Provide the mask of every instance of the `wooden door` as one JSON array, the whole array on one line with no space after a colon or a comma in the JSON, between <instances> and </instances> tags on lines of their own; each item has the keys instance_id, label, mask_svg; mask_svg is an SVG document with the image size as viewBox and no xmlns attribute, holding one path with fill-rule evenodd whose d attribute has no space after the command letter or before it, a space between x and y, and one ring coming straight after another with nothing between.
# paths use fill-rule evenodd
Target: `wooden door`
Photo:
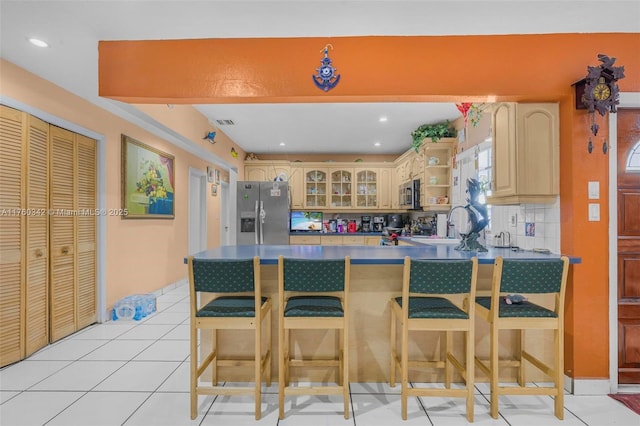
<instances>
[{"instance_id":1,"label":"wooden door","mask_svg":"<svg viewBox=\"0 0 640 426\"><path fill-rule=\"evenodd\" d=\"M48 278L49 278L48 231L49 220L48 215L49 193L48 189L49 169L48 151L49 147L49 124L26 114L27 118L26 168L25 175L26 192L25 241L26 249L24 261L26 270L25 277L25 356L29 356L49 343Z\"/></svg>"},{"instance_id":2,"label":"wooden door","mask_svg":"<svg viewBox=\"0 0 640 426\"><path fill-rule=\"evenodd\" d=\"M23 113L0 105L0 326L0 367L21 360L24 355L24 335L23 331L24 315L24 293L21 285L24 280L24 261L22 253L24 245L23 226L24 216L19 213L24 206L23 196L24 192L23 171L23 133L25 128Z\"/></svg>"},{"instance_id":3,"label":"wooden door","mask_svg":"<svg viewBox=\"0 0 640 426\"><path fill-rule=\"evenodd\" d=\"M97 203L96 194L96 164L97 158L95 140L80 135L76 135L77 162L74 168L77 174L76 208L80 214L76 217L76 227L77 231L76 250L77 297L76 302L77 325L76 330L83 328L97 321L97 299L96 250L96 219L98 214L108 215L108 212L101 212L96 210Z\"/></svg>"},{"instance_id":4,"label":"wooden door","mask_svg":"<svg viewBox=\"0 0 640 426\"><path fill-rule=\"evenodd\" d=\"M72 132L52 126L51 130L50 195L50 259L51 264L50 273L50 316L51 341L54 342L76 331L76 324L75 311L77 289L75 269L76 239L76 220L74 214L74 199L77 189L77 184L74 171L75 156L74 147L75 136Z\"/></svg>"},{"instance_id":5,"label":"wooden door","mask_svg":"<svg viewBox=\"0 0 640 426\"><path fill-rule=\"evenodd\" d=\"M4 366L28 356L48 344L48 311L47 307L48 271L48 124L21 111L1 106L0 112L0 192L0 366Z\"/></svg>"},{"instance_id":6,"label":"wooden door","mask_svg":"<svg viewBox=\"0 0 640 426\"><path fill-rule=\"evenodd\" d=\"M640 109L620 109L618 113L617 121L618 143L618 175L617 179L618 191L617 197L618 219L618 378L619 384L640 384L640 170L630 170L629 162L632 155L637 165L640 160Z\"/></svg>"}]
</instances>

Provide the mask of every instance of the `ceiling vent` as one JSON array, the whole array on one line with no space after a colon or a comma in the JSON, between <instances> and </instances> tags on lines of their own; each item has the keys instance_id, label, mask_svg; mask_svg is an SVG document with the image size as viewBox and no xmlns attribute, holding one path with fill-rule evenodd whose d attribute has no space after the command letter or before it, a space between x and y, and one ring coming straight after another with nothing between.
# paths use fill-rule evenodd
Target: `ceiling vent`
<instances>
[{"instance_id":1,"label":"ceiling vent","mask_svg":"<svg viewBox=\"0 0 640 426\"><path fill-rule=\"evenodd\" d=\"M217 124L221 126L224 125L232 125L236 124L232 121L234 120L226 119L219 119L215 120Z\"/></svg>"}]
</instances>

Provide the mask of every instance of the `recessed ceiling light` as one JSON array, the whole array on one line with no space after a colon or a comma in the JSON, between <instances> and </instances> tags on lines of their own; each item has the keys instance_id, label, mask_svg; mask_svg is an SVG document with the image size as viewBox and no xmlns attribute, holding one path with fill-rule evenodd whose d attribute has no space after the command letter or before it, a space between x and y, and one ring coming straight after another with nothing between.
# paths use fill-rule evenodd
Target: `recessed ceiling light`
<instances>
[{"instance_id":1,"label":"recessed ceiling light","mask_svg":"<svg viewBox=\"0 0 640 426\"><path fill-rule=\"evenodd\" d=\"M377 146L381 146L381 143L380 142L376 142L375 141L374 146L379 147Z\"/></svg>"},{"instance_id":2,"label":"recessed ceiling light","mask_svg":"<svg viewBox=\"0 0 640 426\"><path fill-rule=\"evenodd\" d=\"M379 118L379 122L387 122L388 120L389 119L385 116L383 116Z\"/></svg>"},{"instance_id":3,"label":"recessed ceiling light","mask_svg":"<svg viewBox=\"0 0 640 426\"><path fill-rule=\"evenodd\" d=\"M285 143L284 142L280 142L279 146L280 145L281 146L285 146Z\"/></svg>"},{"instance_id":4,"label":"recessed ceiling light","mask_svg":"<svg viewBox=\"0 0 640 426\"><path fill-rule=\"evenodd\" d=\"M38 47L48 47L49 45L49 44L42 40L35 38L28 38L29 42Z\"/></svg>"}]
</instances>

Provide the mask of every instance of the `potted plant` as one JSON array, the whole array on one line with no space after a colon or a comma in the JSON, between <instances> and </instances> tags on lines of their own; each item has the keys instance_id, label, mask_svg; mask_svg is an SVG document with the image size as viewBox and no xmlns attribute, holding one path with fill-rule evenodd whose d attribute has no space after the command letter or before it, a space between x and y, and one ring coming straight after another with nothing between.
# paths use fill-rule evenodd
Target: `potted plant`
<instances>
[{"instance_id":1,"label":"potted plant","mask_svg":"<svg viewBox=\"0 0 640 426\"><path fill-rule=\"evenodd\" d=\"M412 146L417 153L425 138L430 138L434 144L444 137L455 137L456 133L455 129L451 128L449 120L445 120L447 121L434 124L423 124L411 133L413 141Z\"/></svg>"}]
</instances>

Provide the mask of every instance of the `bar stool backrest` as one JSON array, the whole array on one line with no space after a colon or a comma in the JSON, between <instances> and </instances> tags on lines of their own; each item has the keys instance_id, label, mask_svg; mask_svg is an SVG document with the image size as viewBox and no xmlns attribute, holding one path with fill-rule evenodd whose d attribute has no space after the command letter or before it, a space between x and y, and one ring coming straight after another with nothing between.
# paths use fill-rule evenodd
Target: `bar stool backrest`
<instances>
[{"instance_id":1,"label":"bar stool backrest","mask_svg":"<svg viewBox=\"0 0 640 426\"><path fill-rule=\"evenodd\" d=\"M560 292L563 281L564 263L562 259L536 260L517 260L503 259L500 293L556 293Z\"/></svg>"},{"instance_id":2,"label":"bar stool backrest","mask_svg":"<svg viewBox=\"0 0 640 426\"><path fill-rule=\"evenodd\" d=\"M231 260L211 259L197 259L193 258L193 285L196 292L226 293L253 292L255 289L254 274L254 259Z\"/></svg>"},{"instance_id":3,"label":"bar stool backrest","mask_svg":"<svg viewBox=\"0 0 640 426\"><path fill-rule=\"evenodd\" d=\"M284 291L312 292L337 292L345 290L345 259L328 259L312 260L284 258Z\"/></svg>"},{"instance_id":4,"label":"bar stool backrest","mask_svg":"<svg viewBox=\"0 0 640 426\"><path fill-rule=\"evenodd\" d=\"M411 262L409 292L414 293L437 294L451 294L470 293L472 282L473 264L468 260L426 260L412 259Z\"/></svg>"}]
</instances>

